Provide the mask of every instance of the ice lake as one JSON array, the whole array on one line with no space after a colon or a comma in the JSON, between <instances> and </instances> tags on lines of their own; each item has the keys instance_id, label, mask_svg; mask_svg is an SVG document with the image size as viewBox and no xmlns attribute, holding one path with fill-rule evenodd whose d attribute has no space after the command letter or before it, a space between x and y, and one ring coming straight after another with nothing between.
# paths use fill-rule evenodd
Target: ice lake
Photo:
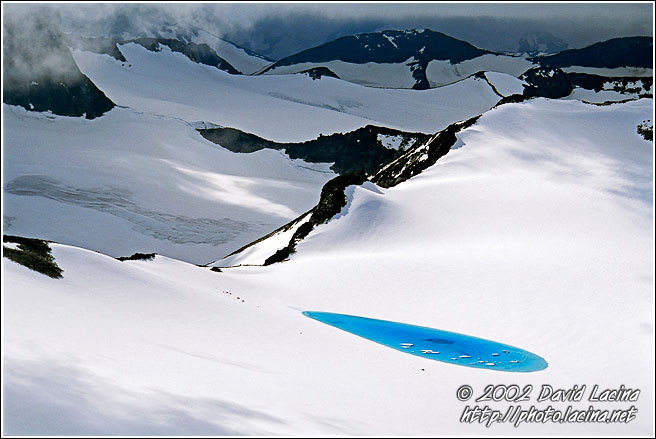
<instances>
[{"instance_id":1,"label":"ice lake","mask_svg":"<svg viewBox=\"0 0 656 439\"><path fill-rule=\"evenodd\" d=\"M542 357L516 347L467 335L430 328L395 322L341 314L322 312L306 311L302 313L308 317L402 352L430 359L461 366L513 372L531 372L545 369L549 365Z\"/></svg>"}]
</instances>

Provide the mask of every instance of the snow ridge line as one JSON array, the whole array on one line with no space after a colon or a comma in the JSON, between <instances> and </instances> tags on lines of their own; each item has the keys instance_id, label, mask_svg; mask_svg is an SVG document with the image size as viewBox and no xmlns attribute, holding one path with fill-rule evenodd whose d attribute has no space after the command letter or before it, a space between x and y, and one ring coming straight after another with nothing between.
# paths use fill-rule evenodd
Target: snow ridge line
<instances>
[{"instance_id":1,"label":"snow ridge line","mask_svg":"<svg viewBox=\"0 0 656 439\"><path fill-rule=\"evenodd\" d=\"M279 233L288 231L310 215L308 219L298 227L287 244L265 259L263 266L285 261L295 252L296 245L302 240L317 226L328 222L336 215L340 213L342 209L347 203L347 198L345 192L346 188L352 185L360 185L367 181L366 173L361 170L356 170L338 176L327 182L322 189L319 202L311 209L290 222L261 238L231 253L223 259L236 255L253 246L270 238ZM260 265L258 264L246 264L250 265Z\"/></svg>"},{"instance_id":2,"label":"snow ridge line","mask_svg":"<svg viewBox=\"0 0 656 439\"><path fill-rule=\"evenodd\" d=\"M482 116L479 115L467 120L454 123L443 130L438 132L425 143L417 147L411 149L389 164L385 166L369 179L374 183L385 188L393 187L400 183L409 179L431 166L440 158L448 153L450 149L457 141L456 134L462 130L471 126Z\"/></svg>"}]
</instances>

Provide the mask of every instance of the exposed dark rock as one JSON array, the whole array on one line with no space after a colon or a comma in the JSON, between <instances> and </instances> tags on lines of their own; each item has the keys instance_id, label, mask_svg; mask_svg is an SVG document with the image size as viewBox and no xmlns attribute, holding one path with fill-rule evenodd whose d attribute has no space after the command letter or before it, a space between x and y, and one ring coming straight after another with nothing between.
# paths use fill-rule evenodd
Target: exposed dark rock
<instances>
[{"instance_id":1,"label":"exposed dark rock","mask_svg":"<svg viewBox=\"0 0 656 439\"><path fill-rule=\"evenodd\" d=\"M456 133L474 124L480 116L477 116L465 121L455 123L450 125L430 138L427 142L415 146L377 172L370 180L375 183L383 187L389 188L409 179L431 166L435 164L437 160L448 153L451 148L457 141Z\"/></svg>"},{"instance_id":2,"label":"exposed dark rock","mask_svg":"<svg viewBox=\"0 0 656 439\"><path fill-rule=\"evenodd\" d=\"M249 153L265 148L283 150L293 159L301 158L306 161L316 163L334 163L331 169L340 174L353 170L362 169L369 173L374 172L383 164L392 160L403 152L403 148L428 139L431 136L421 133L408 133L383 127L369 125L346 134L338 133L299 143L280 143L267 140L254 135L232 128L225 128L203 129L198 130L203 137L232 151ZM379 134L390 136L401 136L403 140L400 150L391 149L382 145L378 138Z\"/></svg>"},{"instance_id":3,"label":"exposed dark rock","mask_svg":"<svg viewBox=\"0 0 656 439\"><path fill-rule=\"evenodd\" d=\"M529 97L544 97L556 99L567 96L571 93L573 86L565 73L561 70L557 68L543 67L539 67L528 70L520 77L529 84L524 86L524 96Z\"/></svg>"},{"instance_id":4,"label":"exposed dark rock","mask_svg":"<svg viewBox=\"0 0 656 439\"><path fill-rule=\"evenodd\" d=\"M538 67L529 70L520 77L529 84L524 86L524 96L531 97L561 98L569 95L575 87L578 87L598 92L606 88L622 93L637 94L641 97L649 97L651 88L653 84L653 77L611 77L582 73L565 73L561 69L548 67ZM613 88L607 87L609 83Z\"/></svg>"},{"instance_id":5,"label":"exposed dark rock","mask_svg":"<svg viewBox=\"0 0 656 439\"><path fill-rule=\"evenodd\" d=\"M231 74L242 74L238 70L218 55L211 47L206 44L198 44L190 42L183 42L175 39L157 38L136 38L138 39L121 41L120 44L124 44L129 42L133 42L138 44L150 51L161 51L160 45L166 45L174 52L182 53L187 57L194 62L215 67Z\"/></svg>"},{"instance_id":6,"label":"exposed dark rock","mask_svg":"<svg viewBox=\"0 0 656 439\"><path fill-rule=\"evenodd\" d=\"M340 212L347 202L345 190L349 185L360 185L366 181L366 174L362 171L354 171L341 175L329 181L323 186L319 201L315 207L311 210L312 214L309 220L301 225L295 232L289 242L288 245L278 250L264 261L263 265L266 266L286 260L295 252L296 245L310 233L314 227L324 223L328 221Z\"/></svg>"},{"instance_id":7,"label":"exposed dark rock","mask_svg":"<svg viewBox=\"0 0 656 439\"><path fill-rule=\"evenodd\" d=\"M32 111L49 111L58 115L78 117L83 116L89 119L101 116L115 106L78 68L69 49L64 43L63 36L53 23L44 16L34 16L34 30L26 34L20 26L8 19L4 24L3 47L3 102L10 105L17 105Z\"/></svg>"},{"instance_id":8,"label":"exposed dark rock","mask_svg":"<svg viewBox=\"0 0 656 439\"><path fill-rule=\"evenodd\" d=\"M649 120L644 120L643 123L639 124L637 127L637 133L641 135L644 139L648 141L653 142L653 123Z\"/></svg>"},{"instance_id":9,"label":"exposed dark rock","mask_svg":"<svg viewBox=\"0 0 656 439\"><path fill-rule=\"evenodd\" d=\"M293 253L294 249L288 245L288 246L278 250L274 254L270 256L264 261L263 265L266 266L287 260L292 253Z\"/></svg>"},{"instance_id":10,"label":"exposed dark rock","mask_svg":"<svg viewBox=\"0 0 656 439\"><path fill-rule=\"evenodd\" d=\"M364 171L360 170L358 171L352 171L339 176L329 181L323 186L318 204L314 208L309 221L313 225L318 225L327 221L340 212L342 208L346 205L347 201L344 191L349 185L360 185L365 182L367 177Z\"/></svg>"},{"instance_id":11,"label":"exposed dark rock","mask_svg":"<svg viewBox=\"0 0 656 439\"><path fill-rule=\"evenodd\" d=\"M522 102L527 99L527 97L521 94L512 94L501 99L494 107L495 108L501 105L509 103L517 103Z\"/></svg>"},{"instance_id":12,"label":"exposed dark rock","mask_svg":"<svg viewBox=\"0 0 656 439\"><path fill-rule=\"evenodd\" d=\"M340 79L338 75L337 75L329 69L325 67L316 67L314 68L308 69L298 73L301 74L306 74L314 80L319 79L324 76Z\"/></svg>"},{"instance_id":13,"label":"exposed dark rock","mask_svg":"<svg viewBox=\"0 0 656 439\"><path fill-rule=\"evenodd\" d=\"M125 261L132 260L143 260L150 261L154 259L156 255L156 253L150 253L146 254L142 253L134 253L134 254L128 257L121 257L115 258L121 262Z\"/></svg>"},{"instance_id":14,"label":"exposed dark rock","mask_svg":"<svg viewBox=\"0 0 656 439\"><path fill-rule=\"evenodd\" d=\"M47 241L36 239L7 235L3 235L3 243L13 243L17 244L18 249L11 248L3 245L3 256L30 269L55 279L62 278L62 274L63 270L57 265Z\"/></svg>"},{"instance_id":15,"label":"exposed dark rock","mask_svg":"<svg viewBox=\"0 0 656 439\"><path fill-rule=\"evenodd\" d=\"M608 77L590 74L574 73L567 73L567 76L573 86L577 86L583 88L599 92L603 89L605 84L612 84L612 90L622 93L629 93L642 94L650 91L653 84L653 77ZM639 86L633 85L637 83L641 84Z\"/></svg>"},{"instance_id":16,"label":"exposed dark rock","mask_svg":"<svg viewBox=\"0 0 656 439\"><path fill-rule=\"evenodd\" d=\"M100 54L106 54L111 56L117 60L123 62L128 62L116 45L120 42L116 38L97 37L86 37L74 35L65 35L65 40L67 45L75 49Z\"/></svg>"}]
</instances>

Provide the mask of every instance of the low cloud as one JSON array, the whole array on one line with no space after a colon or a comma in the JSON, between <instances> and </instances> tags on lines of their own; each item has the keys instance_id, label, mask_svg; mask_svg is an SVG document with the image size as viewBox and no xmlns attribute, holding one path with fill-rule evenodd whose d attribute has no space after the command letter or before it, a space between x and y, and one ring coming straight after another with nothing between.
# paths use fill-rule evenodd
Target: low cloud
<instances>
[{"instance_id":1,"label":"low cloud","mask_svg":"<svg viewBox=\"0 0 656 439\"><path fill-rule=\"evenodd\" d=\"M529 34L551 34L565 41L572 49L619 36L653 35L652 19L654 6L650 3L618 4L542 4L491 3L475 4L416 3L412 4L388 3L379 4L369 3L351 4L337 3L293 4L213 3L207 4L96 3L88 4L4 4L3 20L21 24L40 16L46 16L64 31L89 36L105 36L128 37L151 36L163 30L200 28L273 58L280 58L344 35L390 29L429 28L469 42L484 49L513 51L517 50L519 39Z\"/></svg>"}]
</instances>

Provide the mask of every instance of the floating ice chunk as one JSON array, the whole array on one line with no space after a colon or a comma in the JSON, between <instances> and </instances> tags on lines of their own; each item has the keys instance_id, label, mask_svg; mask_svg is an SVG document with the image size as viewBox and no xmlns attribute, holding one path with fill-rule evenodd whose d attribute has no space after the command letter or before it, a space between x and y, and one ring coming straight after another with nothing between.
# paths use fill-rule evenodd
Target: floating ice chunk
<instances>
[{"instance_id":1,"label":"floating ice chunk","mask_svg":"<svg viewBox=\"0 0 656 439\"><path fill-rule=\"evenodd\" d=\"M471 358L471 356L467 355L460 355L459 358Z\"/></svg>"},{"instance_id":2,"label":"floating ice chunk","mask_svg":"<svg viewBox=\"0 0 656 439\"><path fill-rule=\"evenodd\" d=\"M507 350L502 350L502 353L507 354L508 354L511 352Z\"/></svg>"},{"instance_id":3,"label":"floating ice chunk","mask_svg":"<svg viewBox=\"0 0 656 439\"><path fill-rule=\"evenodd\" d=\"M497 353L493 353L490 355L495 356L499 356L499 354Z\"/></svg>"},{"instance_id":4,"label":"floating ice chunk","mask_svg":"<svg viewBox=\"0 0 656 439\"><path fill-rule=\"evenodd\" d=\"M484 364L487 366L494 366L495 364L496 363L491 363L489 362Z\"/></svg>"}]
</instances>

